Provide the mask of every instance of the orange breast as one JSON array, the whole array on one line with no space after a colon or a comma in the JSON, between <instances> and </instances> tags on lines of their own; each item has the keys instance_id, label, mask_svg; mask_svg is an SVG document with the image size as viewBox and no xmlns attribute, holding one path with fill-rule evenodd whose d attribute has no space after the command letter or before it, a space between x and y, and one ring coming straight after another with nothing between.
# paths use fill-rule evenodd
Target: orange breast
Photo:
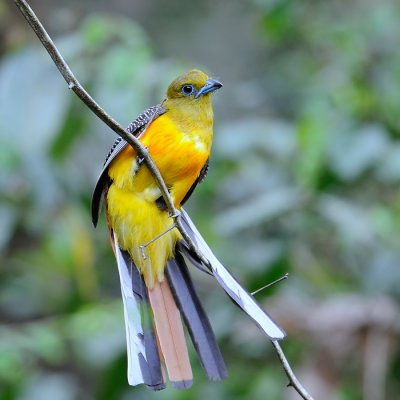
<instances>
[{"instance_id":1,"label":"orange breast","mask_svg":"<svg viewBox=\"0 0 400 400\"><path fill-rule=\"evenodd\" d=\"M193 181L196 179L209 156L211 144L211 135L192 129L188 132L181 131L166 114L165 114L154 121L141 139L142 143L149 148L150 153L154 160L167 184L172 184L177 180L193 177Z\"/></svg>"},{"instance_id":2,"label":"orange breast","mask_svg":"<svg viewBox=\"0 0 400 400\"><path fill-rule=\"evenodd\" d=\"M178 206L200 173L209 156L212 138L212 133L197 131L193 129L188 132L184 132L178 128L168 116L165 114L154 120L140 139L143 144L148 148L151 156L158 168L166 184L170 189L176 205ZM135 164L136 152L128 145L110 165L109 174L114 183L120 188L138 193L156 189L155 182L143 165L137 172Z\"/></svg>"}]
</instances>

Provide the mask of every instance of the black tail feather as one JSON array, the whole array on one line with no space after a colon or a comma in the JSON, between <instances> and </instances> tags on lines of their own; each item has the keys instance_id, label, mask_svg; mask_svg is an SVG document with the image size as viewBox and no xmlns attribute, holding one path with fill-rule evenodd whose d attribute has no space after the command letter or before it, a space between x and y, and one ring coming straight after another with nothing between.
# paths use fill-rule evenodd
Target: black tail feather
<instances>
[{"instance_id":1,"label":"black tail feather","mask_svg":"<svg viewBox=\"0 0 400 400\"><path fill-rule=\"evenodd\" d=\"M215 381L222 380L227 378L227 371L218 345L207 316L201 304L190 277L188 269L182 256L179 251L176 251L175 258L168 261L166 271L166 275L173 292L176 302L182 314L190 335L203 367L209 379Z\"/></svg>"},{"instance_id":2,"label":"black tail feather","mask_svg":"<svg viewBox=\"0 0 400 400\"><path fill-rule=\"evenodd\" d=\"M184 240L181 240L181 241L177 243L176 249L185 256L189 260L191 264L203 272L212 275L212 272L204 266L202 262L201 262L196 254L192 251Z\"/></svg>"}]
</instances>

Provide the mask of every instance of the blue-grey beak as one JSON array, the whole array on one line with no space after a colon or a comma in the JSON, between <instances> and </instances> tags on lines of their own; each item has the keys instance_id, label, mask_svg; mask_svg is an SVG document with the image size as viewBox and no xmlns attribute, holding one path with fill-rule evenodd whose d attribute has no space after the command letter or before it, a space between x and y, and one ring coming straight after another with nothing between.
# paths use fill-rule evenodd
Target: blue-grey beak
<instances>
[{"instance_id":1,"label":"blue-grey beak","mask_svg":"<svg viewBox=\"0 0 400 400\"><path fill-rule=\"evenodd\" d=\"M222 83L214 79L208 78L204 86L201 88L200 89L195 96L196 99L200 97L201 96L214 91L221 88L223 86Z\"/></svg>"}]
</instances>

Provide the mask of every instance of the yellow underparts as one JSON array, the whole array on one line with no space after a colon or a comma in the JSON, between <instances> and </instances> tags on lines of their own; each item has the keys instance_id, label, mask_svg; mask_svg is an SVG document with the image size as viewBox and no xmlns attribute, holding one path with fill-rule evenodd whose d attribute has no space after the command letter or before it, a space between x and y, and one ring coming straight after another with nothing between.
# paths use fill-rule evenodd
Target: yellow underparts
<instances>
[{"instance_id":1,"label":"yellow underparts","mask_svg":"<svg viewBox=\"0 0 400 400\"><path fill-rule=\"evenodd\" d=\"M110 165L108 173L113 182L107 194L107 210L112 228L116 234L120 247L129 252L135 264L144 276L147 286L151 288L155 281L162 281L164 277L164 269L167 261L173 254L176 242L180 239L180 234L176 228L166 233L145 248L143 253L141 246L149 242L172 226L174 220L168 216L168 212L160 211L155 202L161 195L159 190L147 168L143 164L139 169L136 163L136 152L128 145ZM201 170L209 156L212 138L212 129L199 131L194 128L187 132L182 132L165 113L155 120L149 127L140 140L149 150L150 154L160 171L169 189L175 205L178 209L184 197L199 175Z\"/></svg>"}]
</instances>

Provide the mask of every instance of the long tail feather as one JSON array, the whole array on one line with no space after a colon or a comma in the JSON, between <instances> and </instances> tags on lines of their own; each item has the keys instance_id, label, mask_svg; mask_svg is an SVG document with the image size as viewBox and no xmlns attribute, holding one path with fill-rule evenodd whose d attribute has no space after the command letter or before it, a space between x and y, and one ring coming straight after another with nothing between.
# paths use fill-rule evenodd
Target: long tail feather
<instances>
[{"instance_id":1,"label":"long tail feather","mask_svg":"<svg viewBox=\"0 0 400 400\"><path fill-rule=\"evenodd\" d=\"M184 260L180 253L176 250L175 258L168 261L166 272L167 278L171 286L175 299L182 314L196 350L200 359L202 365L209 379L215 381L222 380L227 378L227 370L214 334L207 316L202 306L194 287Z\"/></svg>"},{"instance_id":2,"label":"long tail feather","mask_svg":"<svg viewBox=\"0 0 400 400\"><path fill-rule=\"evenodd\" d=\"M212 271L207 267L198 259L196 255L192 253L189 247L185 241L182 240L176 244L176 250L185 255L185 256L189 261L190 263L203 272L210 275L213 275Z\"/></svg>"},{"instance_id":3,"label":"long tail feather","mask_svg":"<svg viewBox=\"0 0 400 400\"><path fill-rule=\"evenodd\" d=\"M147 296L145 284L142 277L133 263L128 253L119 247L116 236L114 235L114 247L119 271L124 309L126 333L128 361L128 381L130 385L136 385L144 382L151 390L160 390L165 388L161 365L153 328L151 314Z\"/></svg>"},{"instance_id":4,"label":"long tail feather","mask_svg":"<svg viewBox=\"0 0 400 400\"><path fill-rule=\"evenodd\" d=\"M162 283L156 282L153 288L149 289L148 293L154 316L157 334L162 354L163 354L169 378L175 388L187 388L191 386L193 381L193 377L185 338L180 314L173 297L168 283L165 279Z\"/></svg>"},{"instance_id":5,"label":"long tail feather","mask_svg":"<svg viewBox=\"0 0 400 400\"><path fill-rule=\"evenodd\" d=\"M276 323L272 319L260 306L255 300L239 283L225 267L221 264L207 244L195 226L186 212L182 208L182 222L189 235L205 258L209 261L211 271L219 283L230 297L234 300L241 309L250 316L271 339L283 339L286 335L283 329ZM181 248L191 259L199 259L188 248L183 242ZM200 259L196 262L201 264Z\"/></svg>"}]
</instances>

